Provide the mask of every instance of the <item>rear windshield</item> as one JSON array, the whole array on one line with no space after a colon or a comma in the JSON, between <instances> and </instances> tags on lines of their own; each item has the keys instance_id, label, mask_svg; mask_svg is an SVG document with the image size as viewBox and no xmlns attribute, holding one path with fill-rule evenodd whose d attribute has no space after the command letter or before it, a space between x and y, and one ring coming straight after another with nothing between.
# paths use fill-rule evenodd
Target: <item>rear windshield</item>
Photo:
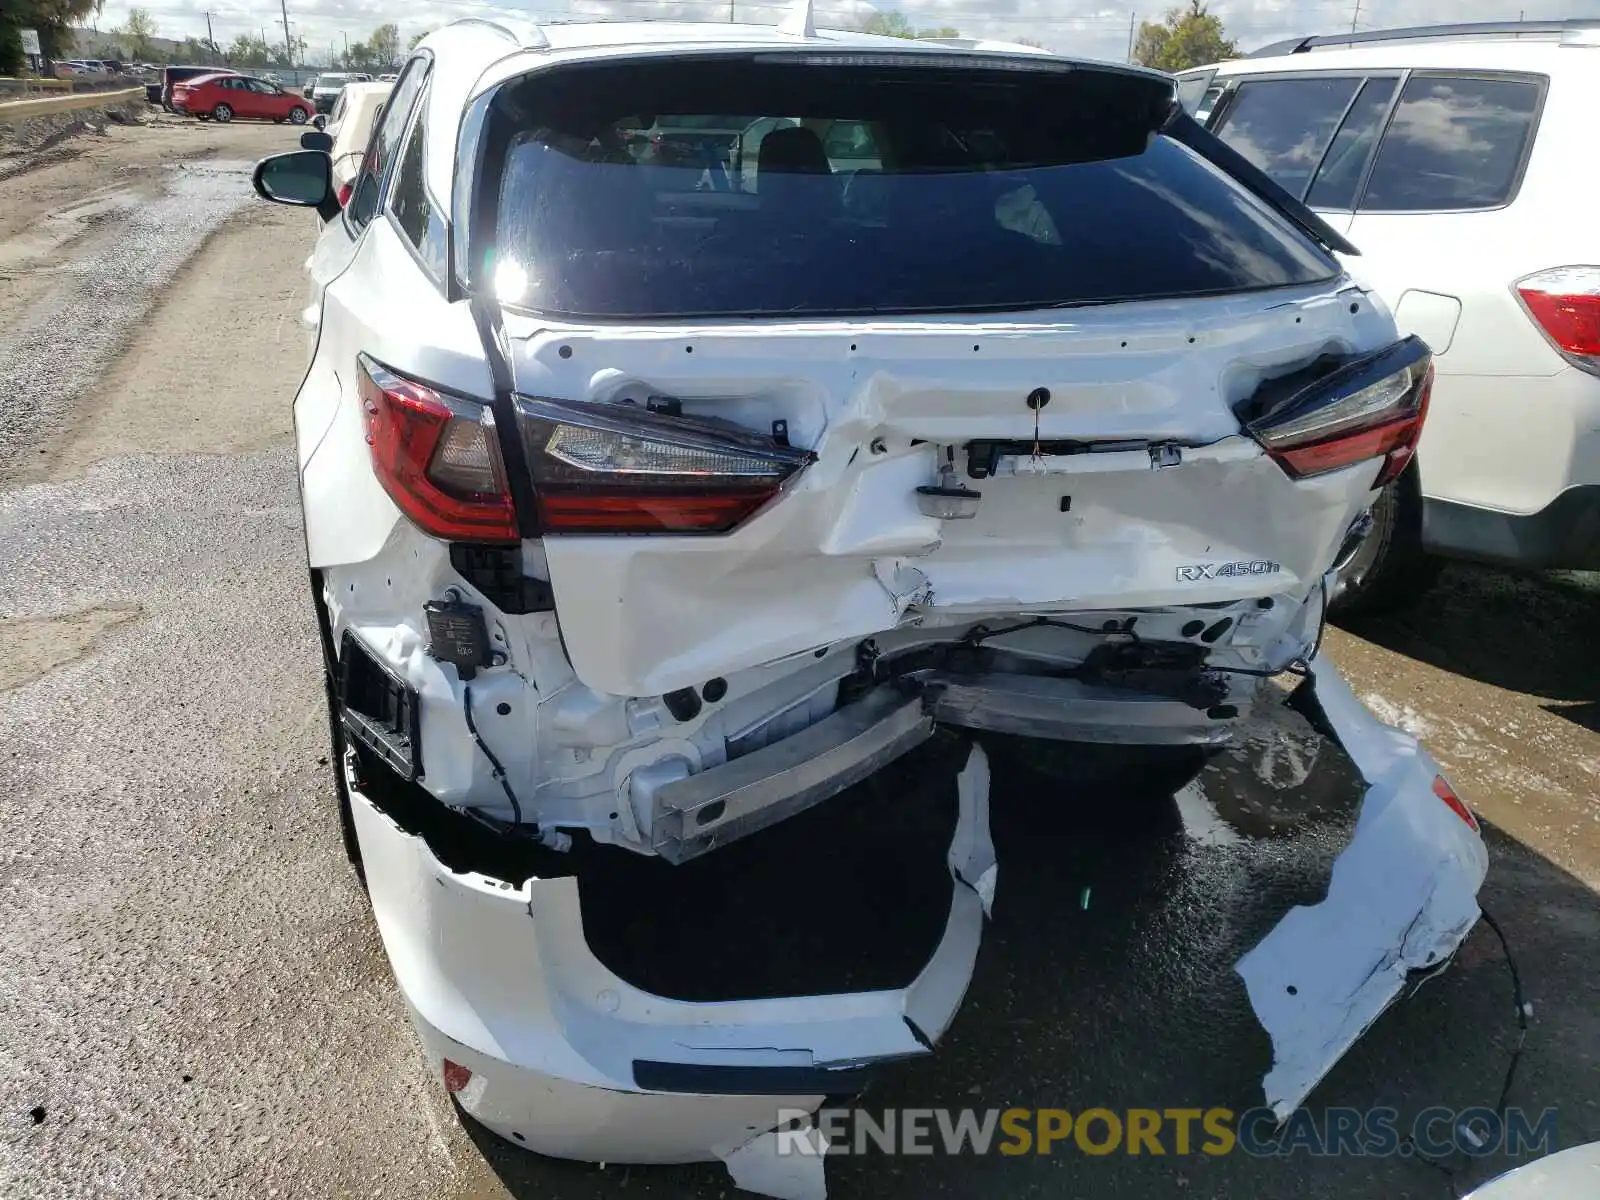
<instances>
[{"instance_id":1,"label":"rear windshield","mask_svg":"<svg viewBox=\"0 0 1600 1200\"><path fill-rule=\"evenodd\" d=\"M313 87L337 87L342 86L348 82L350 76L343 74L325 74L317 77L314 82Z\"/></svg>"},{"instance_id":2,"label":"rear windshield","mask_svg":"<svg viewBox=\"0 0 1600 1200\"><path fill-rule=\"evenodd\" d=\"M1175 142L1151 133L1164 116L1171 94L1160 81L1108 72L783 64L726 60L633 64L538 74L504 91L495 103L505 154L499 185L493 284L503 302L556 315L596 318L810 315L1025 310L1148 298L1196 296L1311 283L1338 274L1333 260L1234 182Z\"/></svg>"}]
</instances>

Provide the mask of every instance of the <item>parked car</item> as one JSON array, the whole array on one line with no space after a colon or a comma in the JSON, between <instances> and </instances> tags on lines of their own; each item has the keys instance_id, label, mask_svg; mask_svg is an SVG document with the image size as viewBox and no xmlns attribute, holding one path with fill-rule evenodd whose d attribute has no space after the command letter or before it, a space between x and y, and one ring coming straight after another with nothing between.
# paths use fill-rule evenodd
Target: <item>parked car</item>
<instances>
[{"instance_id":1,"label":"parked car","mask_svg":"<svg viewBox=\"0 0 1600 1200\"><path fill-rule=\"evenodd\" d=\"M382 73L377 78L377 82L383 82L392 83L398 80L398 73Z\"/></svg>"},{"instance_id":2,"label":"parked car","mask_svg":"<svg viewBox=\"0 0 1600 1200\"><path fill-rule=\"evenodd\" d=\"M162 78L161 105L168 111L173 111L172 96L174 88L178 83L201 76L238 74L237 72L212 66L176 65L163 68Z\"/></svg>"},{"instance_id":3,"label":"parked car","mask_svg":"<svg viewBox=\"0 0 1600 1200\"><path fill-rule=\"evenodd\" d=\"M241 75L230 74L195 77L175 86L171 103L175 111L223 123L238 119L265 119L297 125L305 124L311 118L311 106L305 99L265 80Z\"/></svg>"},{"instance_id":4,"label":"parked car","mask_svg":"<svg viewBox=\"0 0 1600 1200\"><path fill-rule=\"evenodd\" d=\"M938 1043L964 995L999 872L988 832L988 761L971 731L1041 740L1081 755L1116 742L1139 769L1186 779L1257 710L1289 704L1346 751L1371 790L1319 904L1294 909L1236 965L1276 1054L1266 1100L1283 1119L1418 971L1445 963L1474 923L1487 860L1475 819L1416 740L1373 719L1318 651L1330 568L1383 483L1407 467L1426 410L1430 356L1332 256L1345 239L1181 113L1170 76L1093 62L814 32L808 11L780 26L613 25L462 21L427 36L403 67L342 209L327 153L314 148L261 161L257 191L326 217L310 260L315 350L293 406L312 597L322 643L341 821L434 1077L484 1126L542 1154L616 1162L723 1160L742 1186L774 1186L776 1122ZM888 765L916 763L937 784L921 813L938 828L853 869L805 856L790 892L759 895L765 875L685 910L681 890L726 857L828 819L842 852L897 788L834 799ZM927 943L870 945L909 962L905 974L867 990L808 921L808 893L839 870L934 882L894 916L926 915ZM753 191L636 152L656 113L724 129L766 123ZM728 932L733 910L778 906L807 928L794 962ZM821 1195L822 1157L781 1159L787 1194ZM727 984L726 967L754 960L801 984ZM675 952L649 960L627 951L670 935Z\"/></svg>"},{"instance_id":5,"label":"parked car","mask_svg":"<svg viewBox=\"0 0 1600 1200\"><path fill-rule=\"evenodd\" d=\"M1520 568L1600 569L1600 234L1588 206L1588 124L1600 98L1600 21L1456 25L1307 38L1268 47L1252 56L1186 74L1180 87L1216 135L1317 211L1363 251L1349 268L1391 306L1402 331L1419 334L1433 350L1438 374L1416 463L1382 494L1371 534L1341 567L1341 591L1348 608L1377 610L1415 599L1435 578L1441 557L1470 559Z\"/></svg>"},{"instance_id":6,"label":"parked car","mask_svg":"<svg viewBox=\"0 0 1600 1200\"><path fill-rule=\"evenodd\" d=\"M329 72L318 75L307 92L307 97L313 100L317 113L331 113L339 94L346 85L353 82L371 82L371 75L362 73Z\"/></svg>"},{"instance_id":7,"label":"parked car","mask_svg":"<svg viewBox=\"0 0 1600 1200\"><path fill-rule=\"evenodd\" d=\"M370 142L373 129L392 90L393 84L376 81L348 83L341 91L326 125L326 131L334 141L330 152L333 186L341 207L348 201L364 154Z\"/></svg>"}]
</instances>

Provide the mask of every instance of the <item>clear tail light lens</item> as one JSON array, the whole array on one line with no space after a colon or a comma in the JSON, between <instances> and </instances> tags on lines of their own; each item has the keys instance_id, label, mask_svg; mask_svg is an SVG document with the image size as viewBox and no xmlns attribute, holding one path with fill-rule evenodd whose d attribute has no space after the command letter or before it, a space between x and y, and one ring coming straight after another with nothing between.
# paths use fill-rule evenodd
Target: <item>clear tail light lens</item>
<instances>
[{"instance_id":1,"label":"clear tail light lens","mask_svg":"<svg viewBox=\"0 0 1600 1200\"><path fill-rule=\"evenodd\" d=\"M718 534L737 527L776 496L814 456L809 452L790 448L742 429L709 421L664 415L634 406L522 398L517 402L541 530L548 534Z\"/></svg>"},{"instance_id":2,"label":"clear tail light lens","mask_svg":"<svg viewBox=\"0 0 1600 1200\"><path fill-rule=\"evenodd\" d=\"M399 375L364 355L358 359L357 380L375 472L387 492L404 514L424 532L443 539L482 542L515 542L519 537L513 502L505 483L489 406L450 396Z\"/></svg>"},{"instance_id":3,"label":"clear tail light lens","mask_svg":"<svg viewBox=\"0 0 1600 1200\"><path fill-rule=\"evenodd\" d=\"M1567 266L1542 271L1517 281L1515 290L1523 306L1540 330L1556 349L1576 365L1600 374L1600 266Z\"/></svg>"},{"instance_id":4,"label":"clear tail light lens","mask_svg":"<svg viewBox=\"0 0 1600 1200\"><path fill-rule=\"evenodd\" d=\"M1431 355L1425 344L1413 335L1374 355L1343 365L1291 395L1248 424L1247 430L1293 478L1312 477L1379 457L1385 460L1372 487L1379 488L1397 477L1412 459L1424 420L1433 378Z\"/></svg>"}]
</instances>

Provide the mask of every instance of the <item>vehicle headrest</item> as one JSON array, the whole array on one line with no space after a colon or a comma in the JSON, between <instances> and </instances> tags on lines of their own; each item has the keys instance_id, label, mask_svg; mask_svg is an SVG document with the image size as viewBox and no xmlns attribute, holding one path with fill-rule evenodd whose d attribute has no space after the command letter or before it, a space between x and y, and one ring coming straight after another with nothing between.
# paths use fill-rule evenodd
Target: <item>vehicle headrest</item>
<instances>
[{"instance_id":1,"label":"vehicle headrest","mask_svg":"<svg viewBox=\"0 0 1600 1200\"><path fill-rule=\"evenodd\" d=\"M820 137L812 130L802 127L791 127L771 131L761 142L757 163L758 178L770 171L795 174L831 174L831 168Z\"/></svg>"}]
</instances>

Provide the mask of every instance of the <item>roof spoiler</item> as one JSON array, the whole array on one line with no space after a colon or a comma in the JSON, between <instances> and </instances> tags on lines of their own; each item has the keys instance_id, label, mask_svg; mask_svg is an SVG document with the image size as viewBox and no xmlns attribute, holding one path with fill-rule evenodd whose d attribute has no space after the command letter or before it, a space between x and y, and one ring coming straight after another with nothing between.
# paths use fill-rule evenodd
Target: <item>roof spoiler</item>
<instances>
[{"instance_id":1,"label":"roof spoiler","mask_svg":"<svg viewBox=\"0 0 1600 1200\"><path fill-rule=\"evenodd\" d=\"M1329 250L1358 257L1359 249L1308 207L1240 154L1207 130L1176 103L1161 132L1189 149L1239 182L1306 235Z\"/></svg>"}]
</instances>

